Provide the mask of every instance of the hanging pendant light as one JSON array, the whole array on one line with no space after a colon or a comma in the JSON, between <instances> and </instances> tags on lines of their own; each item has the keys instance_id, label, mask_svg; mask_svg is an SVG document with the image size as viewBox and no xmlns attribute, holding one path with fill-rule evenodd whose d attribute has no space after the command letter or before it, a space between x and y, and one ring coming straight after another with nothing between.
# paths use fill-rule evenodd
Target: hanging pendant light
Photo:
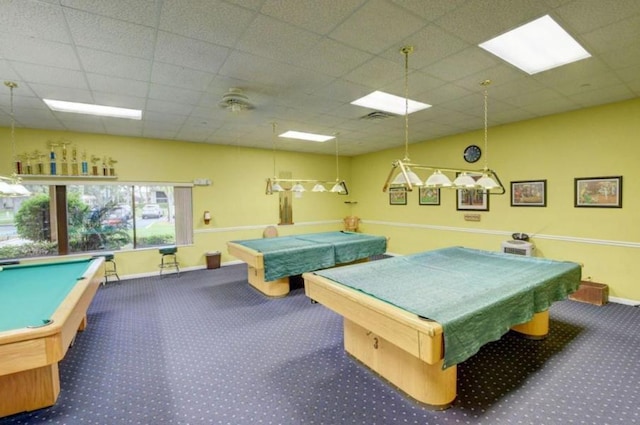
<instances>
[{"instance_id":1,"label":"hanging pendant light","mask_svg":"<svg viewBox=\"0 0 640 425\"><path fill-rule=\"evenodd\" d=\"M425 181L425 186L431 188L452 187L452 181L438 169Z\"/></svg>"},{"instance_id":2,"label":"hanging pendant light","mask_svg":"<svg viewBox=\"0 0 640 425\"><path fill-rule=\"evenodd\" d=\"M324 185L320 183L316 183L312 189L311 191L314 192L327 192L327 190Z\"/></svg>"},{"instance_id":3,"label":"hanging pendant light","mask_svg":"<svg viewBox=\"0 0 640 425\"><path fill-rule=\"evenodd\" d=\"M291 189L292 192L299 192L297 193L305 192L306 190L302 184L298 182L298 183L295 184Z\"/></svg>"},{"instance_id":4,"label":"hanging pendant light","mask_svg":"<svg viewBox=\"0 0 640 425\"><path fill-rule=\"evenodd\" d=\"M408 155L409 133L409 110L408 87L408 55L414 51L413 46L404 46L401 50L405 57L404 91L405 97L405 121L404 130L405 152L404 159L400 162L404 165L391 183L392 186L400 186L405 187L409 190L412 190L412 186L422 186L423 182L417 174L411 170L407 164L411 162Z\"/></svg>"},{"instance_id":5,"label":"hanging pendant light","mask_svg":"<svg viewBox=\"0 0 640 425\"><path fill-rule=\"evenodd\" d=\"M484 190L489 190L496 189L501 187L491 176L488 166L488 92L487 87L491 84L491 80L484 80L481 84L484 88L484 139L485 161L485 165L482 176L476 183L476 186Z\"/></svg>"},{"instance_id":6,"label":"hanging pendant light","mask_svg":"<svg viewBox=\"0 0 640 425\"><path fill-rule=\"evenodd\" d=\"M349 194L345 180L340 180L339 171L338 138L337 133L331 138L335 138L336 182L330 180L308 179L288 179L276 177L276 154L275 143L276 125L274 122L273 127L273 177L267 178L267 184L265 193L269 195L275 192L282 192L288 190L299 193L307 191L303 183L309 187L313 184L311 192L320 192L335 193L341 195L347 195ZM282 187L281 183L295 183L289 190ZM332 190L327 190L328 184L333 184Z\"/></svg>"},{"instance_id":7,"label":"hanging pendant light","mask_svg":"<svg viewBox=\"0 0 640 425\"><path fill-rule=\"evenodd\" d=\"M453 185L458 188L474 188L477 184L476 180L474 180L467 172L463 172L458 175L458 177L453 181Z\"/></svg>"}]
</instances>

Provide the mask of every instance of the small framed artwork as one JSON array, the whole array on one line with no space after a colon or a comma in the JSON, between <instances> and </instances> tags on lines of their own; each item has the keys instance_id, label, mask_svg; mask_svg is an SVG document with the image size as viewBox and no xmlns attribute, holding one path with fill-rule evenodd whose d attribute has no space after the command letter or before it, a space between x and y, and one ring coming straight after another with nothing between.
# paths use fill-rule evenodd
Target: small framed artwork
<instances>
[{"instance_id":1,"label":"small framed artwork","mask_svg":"<svg viewBox=\"0 0 640 425\"><path fill-rule=\"evenodd\" d=\"M622 208L622 176L611 176L607 177L575 178L574 193L574 207L593 207Z\"/></svg>"},{"instance_id":2,"label":"small framed artwork","mask_svg":"<svg viewBox=\"0 0 640 425\"><path fill-rule=\"evenodd\" d=\"M457 195L457 210L470 210L489 211L489 197L487 191L479 189L460 189L456 191ZM477 180L483 176L480 174L469 174L475 180Z\"/></svg>"},{"instance_id":3,"label":"small framed artwork","mask_svg":"<svg viewBox=\"0 0 640 425\"><path fill-rule=\"evenodd\" d=\"M440 205L440 189L436 188L420 187L419 190L419 205Z\"/></svg>"},{"instance_id":4,"label":"small framed artwork","mask_svg":"<svg viewBox=\"0 0 640 425\"><path fill-rule=\"evenodd\" d=\"M474 210L489 211L489 196L485 190L475 189L461 189L456 191L457 193L457 210Z\"/></svg>"},{"instance_id":5,"label":"small framed artwork","mask_svg":"<svg viewBox=\"0 0 640 425\"><path fill-rule=\"evenodd\" d=\"M546 180L534 180L530 181L511 181L511 206L546 207Z\"/></svg>"},{"instance_id":6,"label":"small framed artwork","mask_svg":"<svg viewBox=\"0 0 640 425\"><path fill-rule=\"evenodd\" d=\"M389 188L389 201L390 205L407 205L407 192L405 188Z\"/></svg>"}]
</instances>

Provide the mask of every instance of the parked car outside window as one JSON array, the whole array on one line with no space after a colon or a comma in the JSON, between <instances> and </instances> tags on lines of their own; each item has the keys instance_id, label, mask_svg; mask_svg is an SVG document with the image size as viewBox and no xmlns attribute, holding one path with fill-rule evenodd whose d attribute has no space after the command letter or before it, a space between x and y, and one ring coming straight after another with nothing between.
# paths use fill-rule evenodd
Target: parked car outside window
<instances>
[{"instance_id":1,"label":"parked car outside window","mask_svg":"<svg viewBox=\"0 0 640 425\"><path fill-rule=\"evenodd\" d=\"M161 208L159 205L155 204L148 204L143 207L141 215L143 219L150 218L158 218L162 217L163 213Z\"/></svg>"}]
</instances>

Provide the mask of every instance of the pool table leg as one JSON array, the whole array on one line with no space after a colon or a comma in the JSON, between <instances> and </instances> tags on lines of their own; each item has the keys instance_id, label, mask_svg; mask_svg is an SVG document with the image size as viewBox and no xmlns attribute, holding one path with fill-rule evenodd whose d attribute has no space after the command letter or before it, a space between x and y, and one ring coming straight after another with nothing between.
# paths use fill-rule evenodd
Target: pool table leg
<instances>
[{"instance_id":1,"label":"pool table leg","mask_svg":"<svg viewBox=\"0 0 640 425\"><path fill-rule=\"evenodd\" d=\"M6 416L26 411L36 410L54 405L60 392L60 383L59 379L58 362L52 364L34 369L31 369L7 375L0 376L0 417Z\"/></svg>"},{"instance_id":2,"label":"pool table leg","mask_svg":"<svg viewBox=\"0 0 640 425\"><path fill-rule=\"evenodd\" d=\"M442 359L434 364L429 364L344 317L344 342L346 351L367 366L410 396L435 410L442 410L450 407L456 396L457 367L455 365L443 370L442 365Z\"/></svg>"},{"instance_id":3,"label":"pool table leg","mask_svg":"<svg viewBox=\"0 0 640 425\"><path fill-rule=\"evenodd\" d=\"M252 286L265 295L272 297L285 297L290 291L289 277L286 277L272 281L265 281L264 274L264 269L258 269L252 266L248 266L248 281Z\"/></svg>"},{"instance_id":4,"label":"pool table leg","mask_svg":"<svg viewBox=\"0 0 640 425\"><path fill-rule=\"evenodd\" d=\"M546 337L549 331L549 311L545 310L534 314L533 318L528 322L511 327L511 330L515 331L530 339L542 339Z\"/></svg>"}]
</instances>

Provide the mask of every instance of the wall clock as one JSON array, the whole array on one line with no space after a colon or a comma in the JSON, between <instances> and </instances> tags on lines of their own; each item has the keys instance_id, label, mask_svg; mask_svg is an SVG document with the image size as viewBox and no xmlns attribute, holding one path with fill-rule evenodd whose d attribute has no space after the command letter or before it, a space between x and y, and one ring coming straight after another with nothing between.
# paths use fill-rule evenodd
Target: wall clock
<instances>
[{"instance_id":1,"label":"wall clock","mask_svg":"<svg viewBox=\"0 0 640 425\"><path fill-rule=\"evenodd\" d=\"M465 148L463 155L464 159L469 163L473 163L478 161L480 159L481 155L481 150L479 146L475 145L469 145L469 146Z\"/></svg>"}]
</instances>

